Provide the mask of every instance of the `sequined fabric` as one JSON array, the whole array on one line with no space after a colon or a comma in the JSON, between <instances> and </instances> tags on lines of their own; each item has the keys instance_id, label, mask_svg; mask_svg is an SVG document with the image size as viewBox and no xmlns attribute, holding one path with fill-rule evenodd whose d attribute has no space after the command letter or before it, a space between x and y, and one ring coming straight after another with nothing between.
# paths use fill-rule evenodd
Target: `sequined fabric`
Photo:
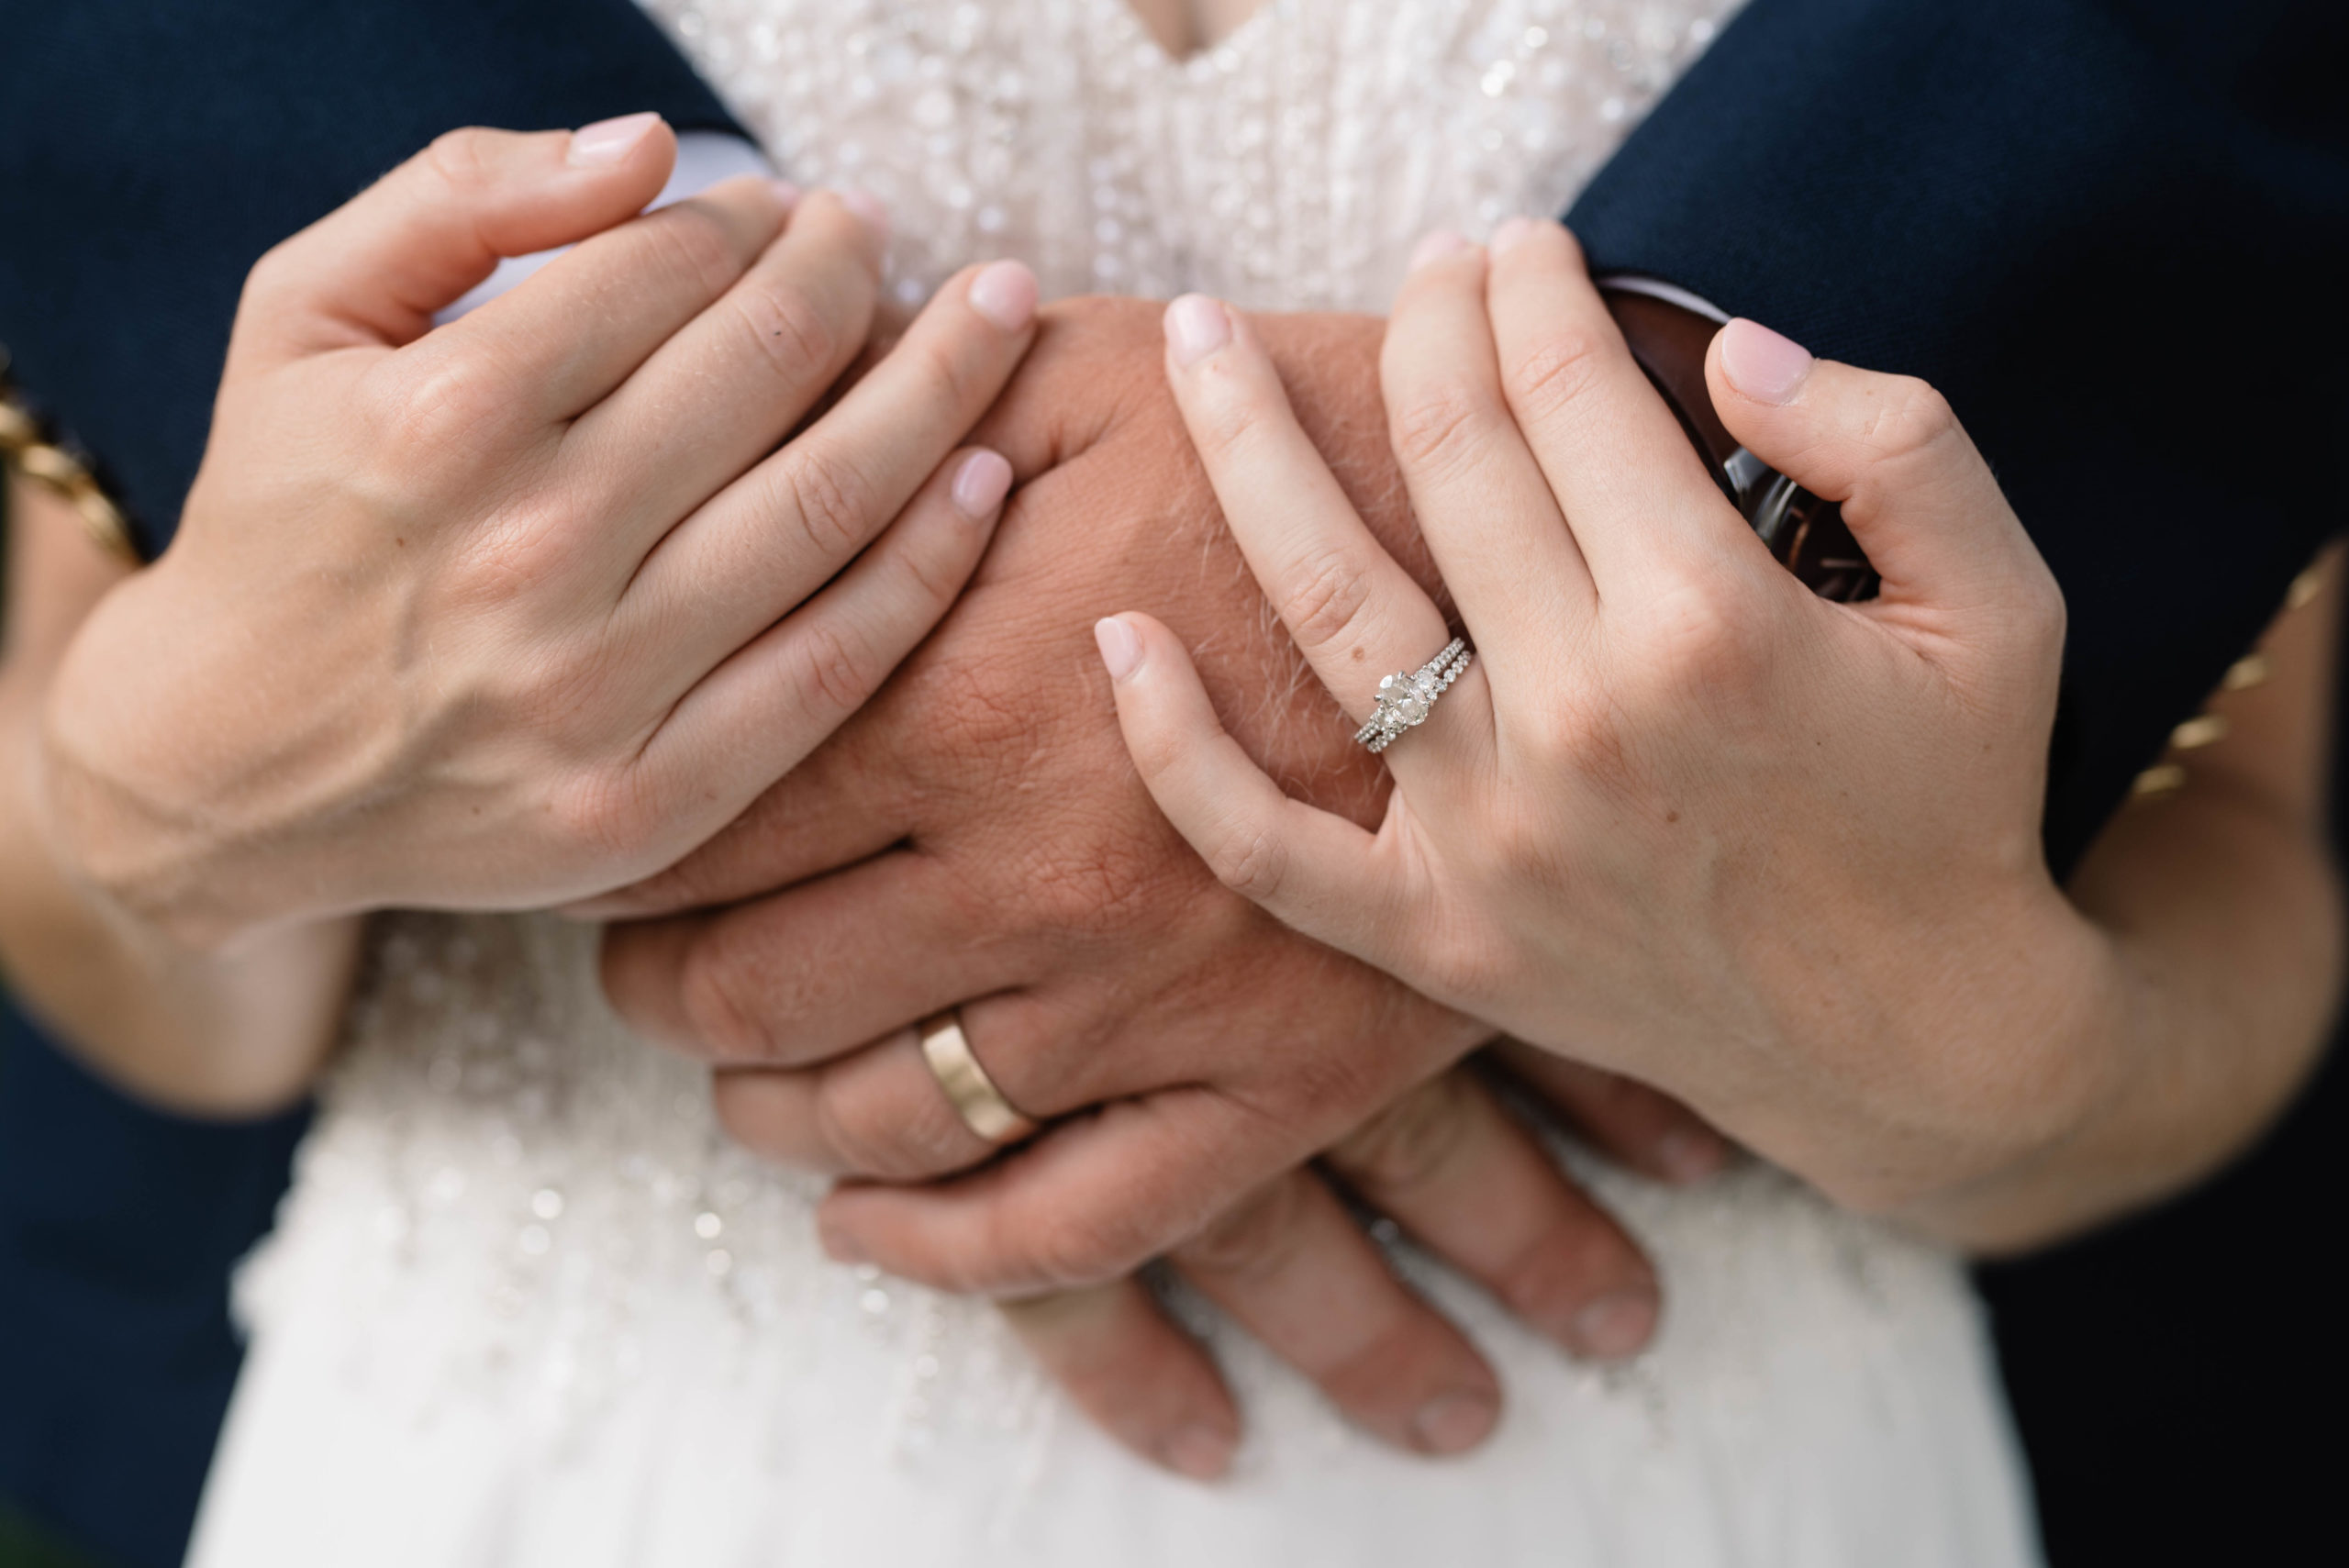
<instances>
[{"instance_id":1,"label":"sequined fabric","mask_svg":"<svg viewBox=\"0 0 2349 1568\"><path fill-rule=\"evenodd\" d=\"M1989 1568L2032 1561L2027 1509L1972 1296L1949 1259L1830 1210L1785 1178L1753 1168L1698 1193L1664 1192L1561 1150L1659 1258L1669 1305L1658 1345L1636 1365L1607 1373L1572 1363L1382 1230L1399 1266L1469 1329L1500 1369L1512 1406L1497 1440L1472 1461L1437 1465L1397 1456L1351 1430L1305 1383L1179 1295L1169 1303L1216 1345L1252 1423L1236 1478L1208 1490L1149 1471L1094 1433L1038 1375L987 1307L828 1263L812 1236L813 1183L761 1167L724 1140L700 1071L630 1039L596 995L592 934L550 918L406 917L384 919L279 1232L245 1271L239 1302L258 1337L198 1528L197 1568L349 1564L1219 1564L1942 1565ZM1511 212L1557 212L1736 7L1718 0L1275 0L1219 48L1173 61L1119 0L646 0L795 179L865 186L893 208L892 285L910 303L969 259L1009 253L1036 264L1047 293L1213 291L1257 308L1383 308L1418 237L1440 224L1480 233Z\"/></svg>"}]
</instances>

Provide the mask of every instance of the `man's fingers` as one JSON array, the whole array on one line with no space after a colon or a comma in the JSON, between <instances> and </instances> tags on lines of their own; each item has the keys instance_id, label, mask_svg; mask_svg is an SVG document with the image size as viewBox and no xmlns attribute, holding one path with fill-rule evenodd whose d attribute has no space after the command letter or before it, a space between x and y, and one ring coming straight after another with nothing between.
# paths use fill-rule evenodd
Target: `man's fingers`
<instances>
[{"instance_id":1,"label":"man's fingers","mask_svg":"<svg viewBox=\"0 0 2349 1568\"><path fill-rule=\"evenodd\" d=\"M1141 1458L1195 1480L1213 1480L1226 1473L1241 1436L1240 1414L1206 1350L1163 1315L1142 1285L1130 1277L1096 1287L1000 1304L1005 1319L1043 1368L1097 1425Z\"/></svg>"},{"instance_id":2,"label":"man's fingers","mask_svg":"<svg viewBox=\"0 0 2349 1568\"><path fill-rule=\"evenodd\" d=\"M1459 1330L1402 1284L1324 1184L1309 1171L1293 1170L1275 1179L1174 1251L1170 1261L1193 1284L1274 1351L1317 1383L1351 1418L1391 1443L1427 1454L1454 1454L1481 1443L1499 1418L1501 1390L1494 1373Z\"/></svg>"},{"instance_id":3,"label":"man's fingers","mask_svg":"<svg viewBox=\"0 0 2349 1568\"><path fill-rule=\"evenodd\" d=\"M2024 601L2051 613L2060 629L2060 600L2053 579L1981 456L1943 397L1925 382L1815 360L1801 347L1754 322L1740 319L1718 333L1708 357L1707 375L1717 409L1730 431L1761 459L1819 495L1842 503L1844 519L1884 583L1881 604L1923 601L1946 609L2009 615Z\"/></svg>"},{"instance_id":4,"label":"man's fingers","mask_svg":"<svg viewBox=\"0 0 2349 1568\"><path fill-rule=\"evenodd\" d=\"M1490 1056L1561 1115L1566 1125L1628 1168L1656 1180L1683 1185L1703 1181L1723 1171L1735 1157L1735 1147L1693 1112L1666 1095L1628 1078L1582 1064L1511 1040L1491 1048Z\"/></svg>"},{"instance_id":5,"label":"man's fingers","mask_svg":"<svg viewBox=\"0 0 2349 1568\"><path fill-rule=\"evenodd\" d=\"M1375 837L1351 821L1287 797L1223 728L1186 650L1163 625L1147 615L1129 614L1103 620L1095 628L1128 748L1153 800L1222 882L1303 933L1376 964L1386 957L1397 891Z\"/></svg>"},{"instance_id":6,"label":"man's fingers","mask_svg":"<svg viewBox=\"0 0 2349 1568\"><path fill-rule=\"evenodd\" d=\"M1110 1105L1051 1127L1040 1139L967 1177L915 1188L843 1183L822 1204L818 1217L824 1246L838 1262L870 1263L941 1290L999 1296L1023 1296L1099 1284L1127 1274L1194 1236L1282 1166L1285 1144L1260 1118L1210 1089L1180 1087Z\"/></svg>"},{"instance_id":7,"label":"man's fingers","mask_svg":"<svg viewBox=\"0 0 2349 1568\"><path fill-rule=\"evenodd\" d=\"M1351 1188L1492 1293L1519 1318L1578 1356L1607 1360L1626 1357L1646 1345L1659 1319L1660 1300L1654 1271L1618 1222L1584 1195L1469 1073L1456 1068L1413 1091L1327 1152L1325 1162Z\"/></svg>"},{"instance_id":8,"label":"man's fingers","mask_svg":"<svg viewBox=\"0 0 2349 1568\"><path fill-rule=\"evenodd\" d=\"M911 851L894 851L768 898L719 912L609 928L604 938L603 977L608 999L637 1031L676 1051L724 1066L796 1066L830 1059L945 1006L1020 984L1027 978L1012 939L997 936L997 923L930 858ZM907 951L927 955L921 965L906 964Z\"/></svg>"},{"instance_id":9,"label":"man's fingers","mask_svg":"<svg viewBox=\"0 0 2349 1568\"><path fill-rule=\"evenodd\" d=\"M451 132L335 213L281 244L260 261L248 283L231 360L270 361L352 346L406 344L430 330L434 315L484 279L501 260L577 241L626 219L657 196L675 159L675 138L656 115L645 114L569 131L525 134L474 128Z\"/></svg>"}]
</instances>

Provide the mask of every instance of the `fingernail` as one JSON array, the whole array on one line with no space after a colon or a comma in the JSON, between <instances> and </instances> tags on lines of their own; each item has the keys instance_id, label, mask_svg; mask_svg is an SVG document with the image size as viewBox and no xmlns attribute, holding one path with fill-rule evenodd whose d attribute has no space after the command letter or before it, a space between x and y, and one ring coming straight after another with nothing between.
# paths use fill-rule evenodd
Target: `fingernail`
<instances>
[{"instance_id":1,"label":"fingernail","mask_svg":"<svg viewBox=\"0 0 2349 1568\"><path fill-rule=\"evenodd\" d=\"M1585 1306L1575 1315L1573 1337L1582 1354L1597 1360L1620 1360L1632 1355L1646 1344L1653 1333L1657 1317L1657 1302L1653 1293L1637 1289L1627 1289L1608 1294Z\"/></svg>"},{"instance_id":2,"label":"fingernail","mask_svg":"<svg viewBox=\"0 0 2349 1568\"><path fill-rule=\"evenodd\" d=\"M1219 300L1197 294L1181 296L1168 306L1163 318L1165 334L1177 366L1187 368L1228 343L1231 337L1231 323L1228 310Z\"/></svg>"},{"instance_id":3,"label":"fingernail","mask_svg":"<svg viewBox=\"0 0 2349 1568\"><path fill-rule=\"evenodd\" d=\"M1471 248L1468 239L1454 231L1440 229L1430 233L1418 243L1409 259L1408 269L1415 272L1436 261L1460 253Z\"/></svg>"},{"instance_id":4,"label":"fingernail","mask_svg":"<svg viewBox=\"0 0 2349 1568\"><path fill-rule=\"evenodd\" d=\"M1492 254L1497 257L1506 254L1537 232L1537 220L1520 216L1510 217L1500 224L1493 233L1489 247Z\"/></svg>"},{"instance_id":5,"label":"fingernail","mask_svg":"<svg viewBox=\"0 0 2349 1568\"><path fill-rule=\"evenodd\" d=\"M789 180L778 178L770 181L771 187L781 203L786 214L795 209L805 194L803 188Z\"/></svg>"},{"instance_id":6,"label":"fingernail","mask_svg":"<svg viewBox=\"0 0 2349 1568\"><path fill-rule=\"evenodd\" d=\"M843 189L837 193L841 202L885 244L891 230L891 219L887 207L877 196L860 189Z\"/></svg>"},{"instance_id":7,"label":"fingernail","mask_svg":"<svg viewBox=\"0 0 2349 1568\"><path fill-rule=\"evenodd\" d=\"M1479 1393L1456 1393L1441 1396L1426 1404L1413 1416L1410 1425L1414 1440L1426 1451L1442 1454L1458 1453L1477 1445L1489 1434L1497 1420L1498 1404L1490 1395Z\"/></svg>"},{"instance_id":8,"label":"fingernail","mask_svg":"<svg viewBox=\"0 0 2349 1568\"><path fill-rule=\"evenodd\" d=\"M1179 1428L1165 1440L1159 1451L1166 1465L1186 1476L1203 1481L1218 1479L1227 1472L1235 1448L1230 1438L1210 1428L1196 1425Z\"/></svg>"},{"instance_id":9,"label":"fingernail","mask_svg":"<svg viewBox=\"0 0 2349 1568\"><path fill-rule=\"evenodd\" d=\"M1141 656L1141 639L1133 628L1119 617L1110 617L1097 621L1095 628L1097 647L1105 666L1114 681L1122 681L1138 666Z\"/></svg>"},{"instance_id":10,"label":"fingernail","mask_svg":"<svg viewBox=\"0 0 2349 1568\"><path fill-rule=\"evenodd\" d=\"M984 318L1003 331L1015 333L1023 330L1034 317L1039 290L1034 275L1024 264L1015 261L998 261L982 269L973 279L966 296L973 309Z\"/></svg>"},{"instance_id":11,"label":"fingernail","mask_svg":"<svg viewBox=\"0 0 2349 1568\"><path fill-rule=\"evenodd\" d=\"M992 450L980 450L965 459L951 484L952 497L958 509L972 521L984 521L993 517L1008 493L1013 476L1010 465L1003 456Z\"/></svg>"},{"instance_id":12,"label":"fingernail","mask_svg":"<svg viewBox=\"0 0 2349 1568\"><path fill-rule=\"evenodd\" d=\"M587 167L608 166L621 161L662 121L659 113L648 111L602 120L576 129L573 134L566 160L573 166Z\"/></svg>"},{"instance_id":13,"label":"fingernail","mask_svg":"<svg viewBox=\"0 0 2349 1568\"><path fill-rule=\"evenodd\" d=\"M1765 403L1783 405L1792 400L1809 376L1816 361L1809 350L1780 334L1749 319L1738 318L1722 329L1722 368L1732 387L1746 395Z\"/></svg>"},{"instance_id":14,"label":"fingernail","mask_svg":"<svg viewBox=\"0 0 2349 1568\"><path fill-rule=\"evenodd\" d=\"M819 1214L818 1224L819 1241L828 1257L835 1262L849 1265L859 1265L870 1262L869 1256L857 1240L829 1216Z\"/></svg>"},{"instance_id":15,"label":"fingernail","mask_svg":"<svg viewBox=\"0 0 2349 1568\"><path fill-rule=\"evenodd\" d=\"M1724 1142L1711 1135L1676 1129L1659 1140L1656 1151L1658 1164L1675 1184L1692 1184L1704 1181L1720 1173L1728 1162L1728 1151Z\"/></svg>"}]
</instances>

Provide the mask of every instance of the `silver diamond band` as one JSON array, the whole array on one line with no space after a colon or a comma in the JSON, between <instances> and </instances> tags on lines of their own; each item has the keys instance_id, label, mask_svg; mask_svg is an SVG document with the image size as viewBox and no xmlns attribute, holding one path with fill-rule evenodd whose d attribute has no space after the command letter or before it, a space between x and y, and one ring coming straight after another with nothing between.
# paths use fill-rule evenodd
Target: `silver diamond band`
<instances>
[{"instance_id":1,"label":"silver diamond band","mask_svg":"<svg viewBox=\"0 0 2349 1568\"><path fill-rule=\"evenodd\" d=\"M1463 638L1455 638L1416 673L1398 672L1380 679L1373 717L1358 731L1354 740L1374 753L1382 752L1408 729L1423 723L1444 691L1467 669L1475 655Z\"/></svg>"}]
</instances>

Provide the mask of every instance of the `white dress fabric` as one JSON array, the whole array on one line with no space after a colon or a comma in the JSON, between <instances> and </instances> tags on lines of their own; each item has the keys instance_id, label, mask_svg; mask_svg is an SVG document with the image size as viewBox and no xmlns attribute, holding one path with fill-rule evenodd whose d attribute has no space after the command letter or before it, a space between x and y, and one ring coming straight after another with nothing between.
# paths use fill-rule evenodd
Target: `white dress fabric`
<instances>
[{"instance_id":1,"label":"white dress fabric","mask_svg":"<svg viewBox=\"0 0 2349 1568\"><path fill-rule=\"evenodd\" d=\"M596 995L593 933L550 918L406 917L383 921L281 1223L239 1281L252 1347L205 1499L191 1561L201 1568L838 1568L1555 1564L1564 1568L2007 1568L2037 1561L2029 1505L1977 1306L1955 1261L1830 1208L1784 1176L1750 1167L1698 1191L1665 1191L1562 1151L1658 1259L1667 1307L1654 1348L1611 1372L1577 1365L1388 1236L1396 1259L1493 1357L1509 1401L1496 1440L1472 1457L1436 1462L1394 1453L1349 1429L1311 1387L1188 1299L1173 1300L1222 1355L1250 1426L1233 1477L1210 1487L1157 1473L1097 1434L1041 1377L986 1307L828 1262L813 1239L815 1184L765 1168L729 1145L712 1118L705 1073L632 1040ZM891 279L910 301L966 260L1009 253L1034 262L1048 293L1211 291L1254 307L1383 309L1418 236L1441 224L1480 233L1508 213L1556 213L1711 37L1736 0L1275 0L1223 45L1187 63L1170 61L1119 0L651 0L648 6L794 177L875 192L896 217Z\"/></svg>"}]
</instances>

